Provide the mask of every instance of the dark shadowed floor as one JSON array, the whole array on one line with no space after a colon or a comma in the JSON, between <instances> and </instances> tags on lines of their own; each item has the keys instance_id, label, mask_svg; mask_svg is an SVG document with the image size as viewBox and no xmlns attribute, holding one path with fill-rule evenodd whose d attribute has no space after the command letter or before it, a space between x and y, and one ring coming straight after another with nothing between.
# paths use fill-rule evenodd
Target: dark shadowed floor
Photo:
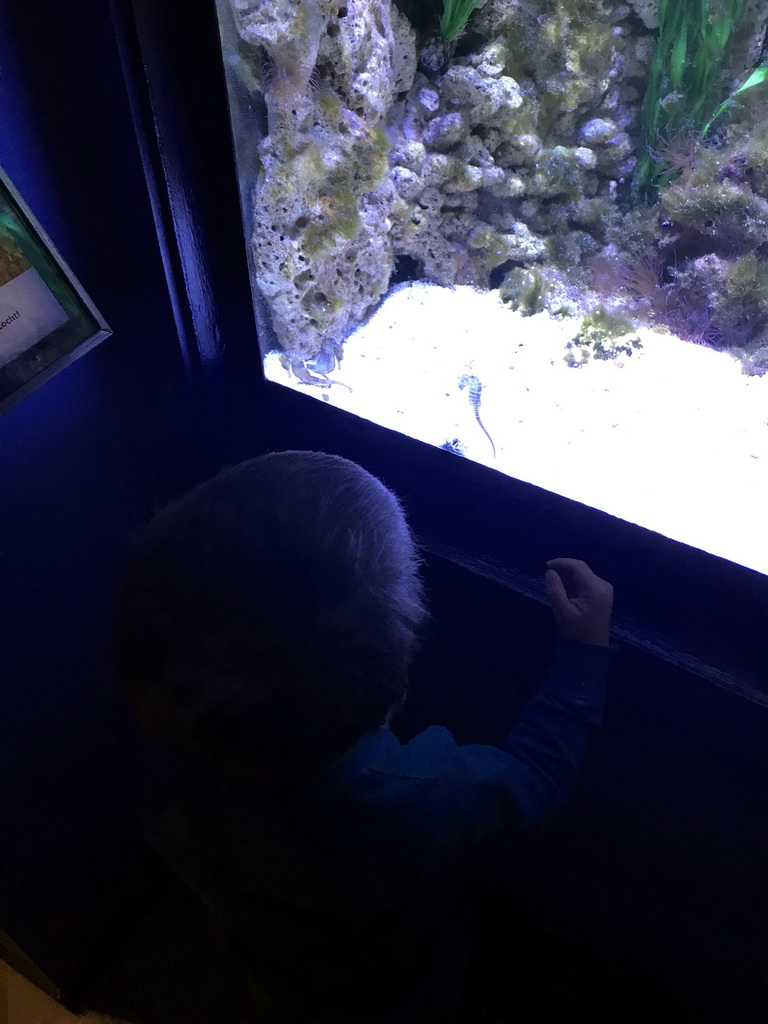
<instances>
[{"instance_id":1,"label":"dark shadowed floor","mask_svg":"<svg viewBox=\"0 0 768 1024\"><path fill-rule=\"evenodd\" d=\"M475 970L474 991L469 992L460 1018L461 1024L551 1024L558 1021L599 1024L705 1024L701 1013L683 1005L669 993L658 990L646 979L624 975L604 963L591 962L574 949L564 948L525 926L497 938L494 956L485 956ZM164 905L158 906L126 944L116 961L106 970L87 996L86 1007L137 1024L252 1024L240 999L237 980L228 964L225 952L195 897L171 885Z\"/></svg>"}]
</instances>

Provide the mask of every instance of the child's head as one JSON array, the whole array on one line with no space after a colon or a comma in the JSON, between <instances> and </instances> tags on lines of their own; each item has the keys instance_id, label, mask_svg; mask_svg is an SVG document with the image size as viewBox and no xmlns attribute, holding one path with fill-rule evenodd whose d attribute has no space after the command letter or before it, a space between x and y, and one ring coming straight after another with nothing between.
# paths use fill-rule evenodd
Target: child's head
<instances>
[{"instance_id":1,"label":"child's head","mask_svg":"<svg viewBox=\"0 0 768 1024\"><path fill-rule=\"evenodd\" d=\"M318 452L288 451L259 457L225 470L160 512L148 527L125 582L118 622L118 666L144 726L158 736L226 772L251 780L310 772L338 758L368 729L378 727L405 698L408 668L425 611L416 547L397 498L384 485L352 461Z\"/></svg>"}]
</instances>

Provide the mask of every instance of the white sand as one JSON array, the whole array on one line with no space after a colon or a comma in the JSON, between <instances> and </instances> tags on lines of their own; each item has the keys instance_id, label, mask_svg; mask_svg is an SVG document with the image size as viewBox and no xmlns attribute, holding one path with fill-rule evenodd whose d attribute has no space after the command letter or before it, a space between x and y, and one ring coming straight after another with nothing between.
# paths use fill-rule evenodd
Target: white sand
<instances>
[{"instance_id":1,"label":"white sand","mask_svg":"<svg viewBox=\"0 0 768 1024\"><path fill-rule=\"evenodd\" d=\"M732 357L661 333L638 331L643 348L615 361L591 360L580 368L567 366L565 345L578 332L579 320L554 320L546 313L526 318L504 306L496 293L412 283L393 290L371 320L359 328L345 343L343 364L329 377L338 382L326 388L304 384L283 369L276 354L268 355L265 368L268 378L437 447L457 437L470 459L768 575L768 377L747 377ZM497 448L495 461L488 440L478 425L467 392L458 386L462 374L472 374L482 382L481 417Z\"/></svg>"}]
</instances>

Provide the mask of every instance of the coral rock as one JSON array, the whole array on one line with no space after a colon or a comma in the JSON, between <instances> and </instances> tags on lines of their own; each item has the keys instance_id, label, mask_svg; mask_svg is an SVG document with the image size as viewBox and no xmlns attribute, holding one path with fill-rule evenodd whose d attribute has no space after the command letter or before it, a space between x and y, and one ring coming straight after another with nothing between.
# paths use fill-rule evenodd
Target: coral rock
<instances>
[{"instance_id":1,"label":"coral rock","mask_svg":"<svg viewBox=\"0 0 768 1024\"><path fill-rule=\"evenodd\" d=\"M508 77L488 78L474 68L454 65L441 77L441 93L443 100L448 106L460 107L467 121L472 125L507 128L517 123L516 114L523 105L523 98L518 83Z\"/></svg>"},{"instance_id":2,"label":"coral rock","mask_svg":"<svg viewBox=\"0 0 768 1024\"><path fill-rule=\"evenodd\" d=\"M267 304L276 342L295 360L311 358L336 347L365 317L386 290L394 262L390 233L392 211L399 198L389 174L389 144L383 122L399 93L410 88L415 76L415 36L409 24L387 0L348 0L340 12L336 0L318 0L300 5L288 0L268 4L249 0L231 0L240 36L267 51L272 62L282 68L265 87L269 132L260 147L261 171L253 196L254 227L250 245L258 293ZM318 81L309 82L314 66Z\"/></svg>"},{"instance_id":3,"label":"coral rock","mask_svg":"<svg viewBox=\"0 0 768 1024\"><path fill-rule=\"evenodd\" d=\"M506 166L534 166L543 148L542 139L536 134L528 132L515 135L508 141L499 146L496 156L497 160L501 159Z\"/></svg>"},{"instance_id":4,"label":"coral rock","mask_svg":"<svg viewBox=\"0 0 768 1024\"><path fill-rule=\"evenodd\" d=\"M491 78L497 78L503 74L507 58L507 48L501 40L494 40L478 53L467 59L468 63L476 67L483 76Z\"/></svg>"},{"instance_id":5,"label":"coral rock","mask_svg":"<svg viewBox=\"0 0 768 1024\"><path fill-rule=\"evenodd\" d=\"M512 231L502 236L506 245L506 259L523 263L537 260L546 255L547 248L544 240L532 232L524 222L517 222L514 226Z\"/></svg>"},{"instance_id":6,"label":"coral rock","mask_svg":"<svg viewBox=\"0 0 768 1024\"><path fill-rule=\"evenodd\" d=\"M392 163L397 166L401 166L420 174L425 164L427 156L426 147L419 141L414 141L402 140L393 147L391 154Z\"/></svg>"},{"instance_id":7,"label":"coral rock","mask_svg":"<svg viewBox=\"0 0 768 1024\"><path fill-rule=\"evenodd\" d=\"M446 285L466 283L489 288L494 269L507 262L530 264L549 260L561 275L562 262L584 260L605 241L605 220L615 208L619 182L630 176L635 156L629 135L642 98L633 84L646 73L648 42L623 0L477 0L470 32L458 46L422 36L418 40L421 60L432 45L429 74L417 70L417 33L392 0L281 0L231 0L241 38L265 51L272 80L262 87L270 133L260 147L261 171L253 193L254 223L252 246L258 289L268 303L277 341L294 355L308 357L333 349L368 313L387 288L395 258L410 255L425 278ZM559 294L556 282L548 279L547 294ZM636 10L654 5L634 0Z\"/></svg>"},{"instance_id":8,"label":"coral rock","mask_svg":"<svg viewBox=\"0 0 768 1024\"><path fill-rule=\"evenodd\" d=\"M574 157L579 166L585 170L593 170L597 167L598 159L596 153L592 150L586 147L576 147L573 152Z\"/></svg>"},{"instance_id":9,"label":"coral rock","mask_svg":"<svg viewBox=\"0 0 768 1024\"><path fill-rule=\"evenodd\" d=\"M417 58L416 53L415 34L408 20L401 14L393 4L389 7L389 17L392 30L394 75L393 82L393 91L397 94L407 92L413 84L416 72Z\"/></svg>"},{"instance_id":10,"label":"coral rock","mask_svg":"<svg viewBox=\"0 0 768 1024\"><path fill-rule=\"evenodd\" d=\"M417 97L417 103L423 113L428 116L436 114L438 110L440 99L439 95L433 88L424 88L419 90Z\"/></svg>"},{"instance_id":11,"label":"coral rock","mask_svg":"<svg viewBox=\"0 0 768 1024\"><path fill-rule=\"evenodd\" d=\"M401 166L396 166L392 172L392 178L397 192L403 199L417 199L422 192L425 186L424 179L413 171Z\"/></svg>"},{"instance_id":12,"label":"coral rock","mask_svg":"<svg viewBox=\"0 0 768 1024\"><path fill-rule=\"evenodd\" d=\"M496 169L502 171L502 179L491 187L494 195L500 198L517 198L526 194L528 187L525 182L520 176L505 172L500 168Z\"/></svg>"},{"instance_id":13,"label":"coral rock","mask_svg":"<svg viewBox=\"0 0 768 1024\"><path fill-rule=\"evenodd\" d=\"M620 127L613 121L600 118L594 118L582 126L579 132L580 139L585 145L590 146L604 145L610 143L614 138L620 134Z\"/></svg>"},{"instance_id":14,"label":"coral rock","mask_svg":"<svg viewBox=\"0 0 768 1024\"><path fill-rule=\"evenodd\" d=\"M454 147L470 134L470 129L466 121L461 113L451 113L431 121L424 132L423 141L428 148L444 152Z\"/></svg>"}]
</instances>

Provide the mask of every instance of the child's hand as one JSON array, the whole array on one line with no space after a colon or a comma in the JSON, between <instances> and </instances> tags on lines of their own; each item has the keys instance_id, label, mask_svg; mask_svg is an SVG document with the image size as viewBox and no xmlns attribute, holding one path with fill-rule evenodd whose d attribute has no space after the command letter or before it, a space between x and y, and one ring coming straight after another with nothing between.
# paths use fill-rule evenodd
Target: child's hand
<instances>
[{"instance_id":1,"label":"child's hand","mask_svg":"<svg viewBox=\"0 0 768 1024\"><path fill-rule=\"evenodd\" d=\"M604 646L608 646L613 599L613 586L596 575L584 561L570 558L556 558L546 562L545 583L548 602L561 632L568 637L585 642Z\"/></svg>"}]
</instances>

